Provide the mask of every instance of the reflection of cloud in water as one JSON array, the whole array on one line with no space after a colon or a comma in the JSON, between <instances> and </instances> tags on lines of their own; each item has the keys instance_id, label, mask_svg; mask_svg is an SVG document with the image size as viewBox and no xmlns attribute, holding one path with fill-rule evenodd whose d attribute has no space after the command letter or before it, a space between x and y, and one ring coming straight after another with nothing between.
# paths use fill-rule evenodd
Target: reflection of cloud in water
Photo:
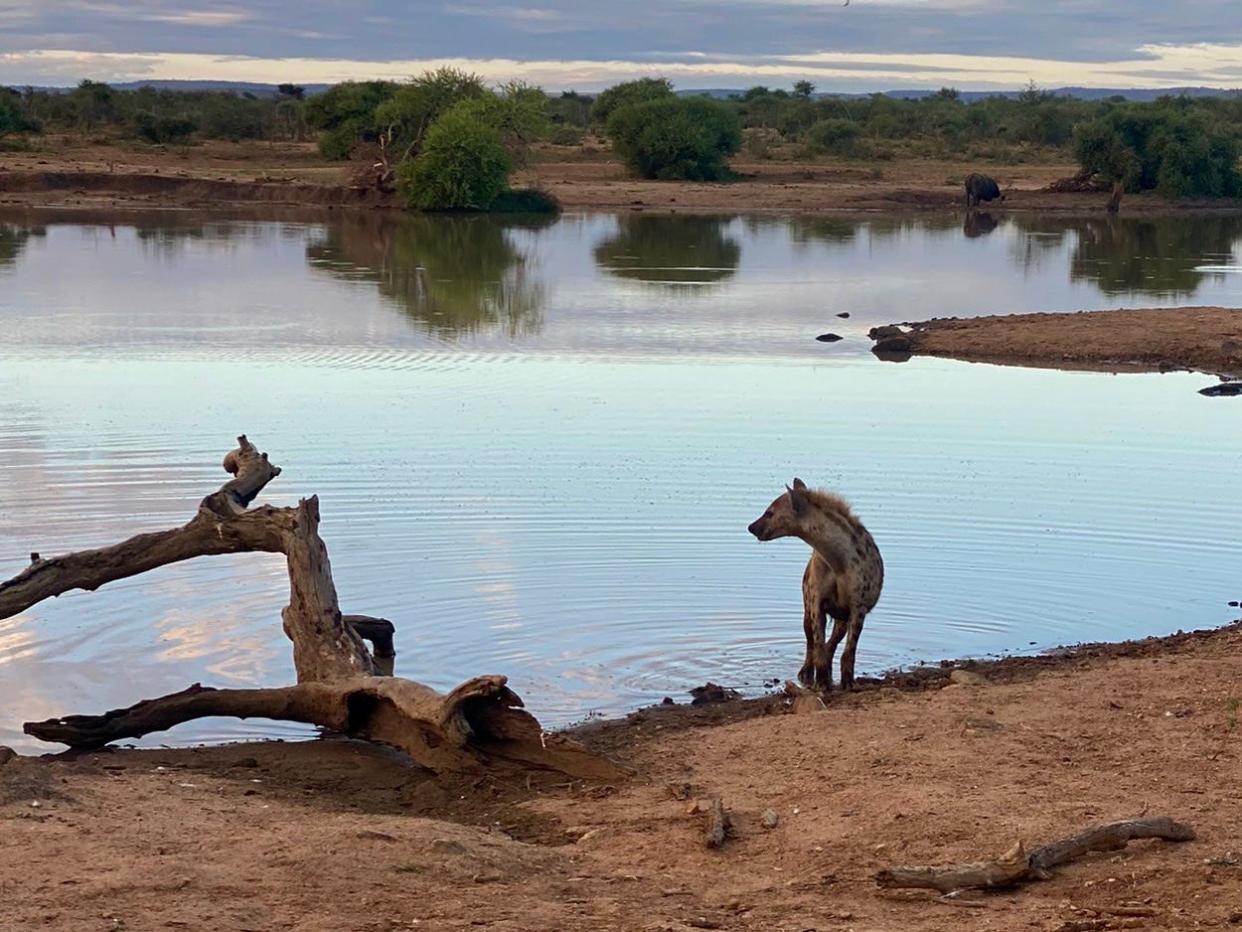
<instances>
[{"instance_id":1,"label":"reflection of cloud in water","mask_svg":"<svg viewBox=\"0 0 1242 932\"><path fill-rule=\"evenodd\" d=\"M31 620L25 615L18 615L0 621L0 666L33 656L37 651L33 632L22 628Z\"/></svg>"}]
</instances>

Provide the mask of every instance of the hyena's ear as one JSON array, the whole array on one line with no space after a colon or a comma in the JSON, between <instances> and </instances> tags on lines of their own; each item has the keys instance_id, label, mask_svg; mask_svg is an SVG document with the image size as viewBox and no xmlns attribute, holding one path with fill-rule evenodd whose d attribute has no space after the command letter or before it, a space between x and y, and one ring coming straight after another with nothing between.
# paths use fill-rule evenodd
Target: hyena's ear
<instances>
[{"instance_id":1,"label":"hyena's ear","mask_svg":"<svg viewBox=\"0 0 1242 932\"><path fill-rule=\"evenodd\" d=\"M805 494L806 486L798 484L797 479L793 487L786 486L790 501L795 515L801 515L807 510L808 504Z\"/></svg>"},{"instance_id":2,"label":"hyena's ear","mask_svg":"<svg viewBox=\"0 0 1242 932\"><path fill-rule=\"evenodd\" d=\"M792 488L801 491L807 490L806 484L799 478L795 477L793 480L793 484Z\"/></svg>"}]
</instances>

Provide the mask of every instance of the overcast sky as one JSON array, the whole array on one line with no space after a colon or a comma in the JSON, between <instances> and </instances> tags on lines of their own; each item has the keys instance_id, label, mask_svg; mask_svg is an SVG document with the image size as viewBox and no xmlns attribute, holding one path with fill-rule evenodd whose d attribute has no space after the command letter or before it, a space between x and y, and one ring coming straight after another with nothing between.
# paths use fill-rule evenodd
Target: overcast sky
<instances>
[{"instance_id":1,"label":"overcast sky","mask_svg":"<svg viewBox=\"0 0 1242 932\"><path fill-rule=\"evenodd\" d=\"M0 84L67 84L84 77L113 81L154 78L319 82L372 77L404 77L440 63L460 64L491 79L524 78L552 89L595 89L636 75L663 74L684 88L787 85L804 76L823 90L858 91L950 85L965 89L1017 88L1031 79L1044 86L1166 87L1179 85L1242 86L1242 0L849 0L668 0L231 0L0 0Z\"/></svg>"}]
</instances>

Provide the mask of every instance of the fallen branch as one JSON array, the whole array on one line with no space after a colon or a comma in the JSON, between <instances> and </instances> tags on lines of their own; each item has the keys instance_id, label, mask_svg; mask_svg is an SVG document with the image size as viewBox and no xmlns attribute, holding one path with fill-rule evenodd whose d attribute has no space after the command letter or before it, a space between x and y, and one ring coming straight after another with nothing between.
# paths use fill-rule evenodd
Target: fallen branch
<instances>
[{"instance_id":1,"label":"fallen branch","mask_svg":"<svg viewBox=\"0 0 1242 932\"><path fill-rule=\"evenodd\" d=\"M264 689L213 689L195 685L183 691L98 715L77 715L25 724L26 734L77 748L96 748L120 739L137 737L205 716L259 717L308 723L399 748L419 764L435 771L471 771L502 766L557 770L576 778L616 780L626 772L564 737L545 734L502 675L475 677L445 695L419 683L393 677L394 627L388 619L341 614L326 547L319 535L319 501L313 496L290 508L246 508L279 470L242 435L223 465L234 478L202 501L195 517L183 527L135 537L112 547L73 553L47 560L32 555L32 566L0 586L0 619L71 589L89 589L169 563L198 556L252 550L285 553L290 581L290 602L282 611L283 628L292 643L298 685Z\"/></svg>"},{"instance_id":2,"label":"fallen branch","mask_svg":"<svg viewBox=\"0 0 1242 932\"><path fill-rule=\"evenodd\" d=\"M879 871L875 878L878 885L891 888L930 888L946 893L975 888L983 889L1014 886L1051 877L1050 869L1078 858L1089 852L1124 848L1129 841L1156 838L1177 842L1193 840L1196 835L1191 827L1168 818L1151 818L1116 822L1092 828L1074 836L1026 852L1020 841L996 860L975 863L937 866L896 867Z\"/></svg>"},{"instance_id":3,"label":"fallen branch","mask_svg":"<svg viewBox=\"0 0 1242 932\"><path fill-rule=\"evenodd\" d=\"M116 545L44 559L37 553L31 553L31 564L15 577L0 583L0 619L11 617L44 600L77 589L94 591L104 584L195 557L251 551L281 552L283 536L292 520L294 509L278 509L268 506L248 513L246 507L270 480L281 472L243 436L238 438L239 447L225 457L224 467L236 477L202 501L195 516L183 526L169 530L138 535Z\"/></svg>"},{"instance_id":4,"label":"fallen branch","mask_svg":"<svg viewBox=\"0 0 1242 932\"><path fill-rule=\"evenodd\" d=\"M625 774L621 769L559 736L544 734L501 675L472 678L445 696L414 681L387 677L366 677L264 689L212 689L196 684L183 691L98 715L77 715L24 724L24 732L42 740L59 742L76 749L93 749L124 738L135 738L199 718L212 716L257 717L306 723L399 748L419 764L437 772L470 772L498 763L560 771L581 779L615 779Z\"/></svg>"}]
</instances>

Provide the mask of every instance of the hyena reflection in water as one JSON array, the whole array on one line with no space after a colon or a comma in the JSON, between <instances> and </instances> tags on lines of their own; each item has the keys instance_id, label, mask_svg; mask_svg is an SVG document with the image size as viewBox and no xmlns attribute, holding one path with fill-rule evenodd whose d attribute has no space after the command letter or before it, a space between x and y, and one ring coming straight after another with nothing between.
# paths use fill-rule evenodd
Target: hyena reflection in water
<instances>
[{"instance_id":1,"label":"hyena reflection in water","mask_svg":"<svg viewBox=\"0 0 1242 932\"><path fill-rule=\"evenodd\" d=\"M814 550L803 575L804 627L807 654L798 679L805 685L831 689L833 655L842 639L846 640L841 659L841 686L845 690L853 689L856 649L866 615L874 608L881 592L884 572L882 558L874 540L843 499L826 491L810 489L798 478L747 529L761 542L794 535L808 544ZM831 636L825 640L827 615L831 615L834 622Z\"/></svg>"}]
</instances>

